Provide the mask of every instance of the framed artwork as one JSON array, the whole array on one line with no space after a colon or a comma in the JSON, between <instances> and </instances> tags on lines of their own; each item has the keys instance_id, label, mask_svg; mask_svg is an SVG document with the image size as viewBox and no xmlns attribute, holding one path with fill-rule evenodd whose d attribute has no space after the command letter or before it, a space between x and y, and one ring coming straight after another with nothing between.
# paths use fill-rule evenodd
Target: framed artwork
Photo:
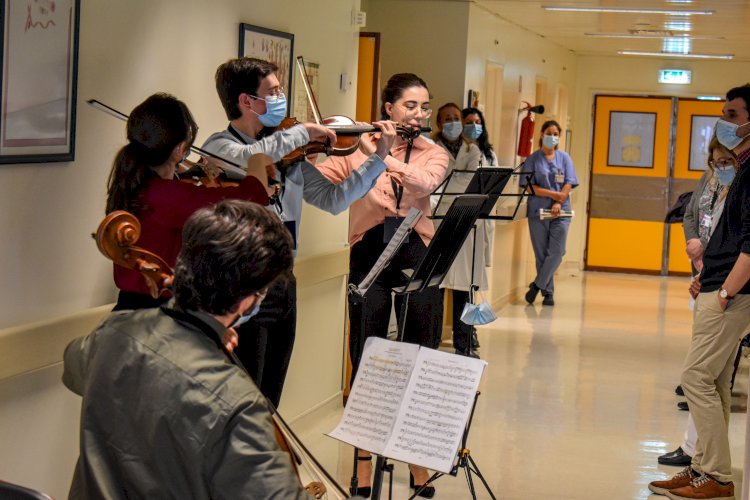
<instances>
[{"instance_id":1,"label":"framed artwork","mask_svg":"<svg viewBox=\"0 0 750 500\"><path fill-rule=\"evenodd\" d=\"M714 132L715 125L718 120L718 116L691 115L690 143L688 166L688 170L693 171L705 171L707 168L708 154L708 147Z\"/></svg>"},{"instance_id":2,"label":"framed artwork","mask_svg":"<svg viewBox=\"0 0 750 500\"><path fill-rule=\"evenodd\" d=\"M80 0L0 0L0 30L0 66L2 73L2 98L0 102L0 163L32 163L74 160L78 45Z\"/></svg>"},{"instance_id":3,"label":"framed artwork","mask_svg":"<svg viewBox=\"0 0 750 500\"><path fill-rule=\"evenodd\" d=\"M292 100L292 68L294 35L292 34L244 23L240 23L239 36L239 57L252 57L272 62L278 66L277 76L287 97L287 114L289 114L289 104Z\"/></svg>"},{"instance_id":4,"label":"framed artwork","mask_svg":"<svg viewBox=\"0 0 750 500\"><path fill-rule=\"evenodd\" d=\"M608 149L607 162L609 166L643 168L654 168L654 148L656 125L656 113L611 111L610 115Z\"/></svg>"}]
</instances>

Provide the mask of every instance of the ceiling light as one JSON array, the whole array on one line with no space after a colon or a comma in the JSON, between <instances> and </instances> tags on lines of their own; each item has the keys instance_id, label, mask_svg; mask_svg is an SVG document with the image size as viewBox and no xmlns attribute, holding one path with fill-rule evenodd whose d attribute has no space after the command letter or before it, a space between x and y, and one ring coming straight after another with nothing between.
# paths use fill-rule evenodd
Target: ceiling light
<instances>
[{"instance_id":1,"label":"ceiling light","mask_svg":"<svg viewBox=\"0 0 750 500\"><path fill-rule=\"evenodd\" d=\"M653 56L660 57L683 58L692 58L715 59L734 59L734 54L684 54L676 53L656 52L634 51L622 50L624 51L618 51L618 54L623 55Z\"/></svg>"},{"instance_id":2,"label":"ceiling light","mask_svg":"<svg viewBox=\"0 0 750 500\"><path fill-rule=\"evenodd\" d=\"M615 13L644 14L658 14L682 16L699 15L711 15L716 12L712 10L684 10L662 9L644 9L622 8L598 7L575 7L553 6L541 6L545 10L554 11L577 12Z\"/></svg>"},{"instance_id":3,"label":"ceiling light","mask_svg":"<svg viewBox=\"0 0 750 500\"><path fill-rule=\"evenodd\" d=\"M682 20L680 21L668 21L664 23L665 29L675 31L690 31L692 28L692 23L687 20Z\"/></svg>"},{"instance_id":4,"label":"ceiling light","mask_svg":"<svg viewBox=\"0 0 750 500\"><path fill-rule=\"evenodd\" d=\"M664 32L644 33L584 33L585 36L593 37L612 38L652 39L661 39L666 37L675 38L682 38L694 40L700 39L704 40L709 39L718 40L726 38L722 36L692 35L685 33L673 33L670 31L662 31Z\"/></svg>"},{"instance_id":5,"label":"ceiling light","mask_svg":"<svg viewBox=\"0 0 750 500\"><path fill-rule=\"evenodd\" d=\"M689 54L692 47L691 39L684 37L667 37L663 39L662 46L662 52L685 54Z\"/></svg>"}]
</instances>

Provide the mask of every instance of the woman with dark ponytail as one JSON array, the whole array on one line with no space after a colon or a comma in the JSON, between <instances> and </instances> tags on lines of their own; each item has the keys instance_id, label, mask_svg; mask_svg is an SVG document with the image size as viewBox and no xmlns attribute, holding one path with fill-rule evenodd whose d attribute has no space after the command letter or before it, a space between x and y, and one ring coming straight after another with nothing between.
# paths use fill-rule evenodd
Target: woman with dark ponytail
<instances>
[{"instance_id":1,"label":"woman with dark ponytail","mask_svg":"<svg viewBox=\"0 0 750 500\"><path fill-rule=\"evenodd\" d=\"M184 103L169 94L159 93L149 97L132 111L127 122L127 144L120 149L115 158L109 178L106 213L124 209L140 219L142 232L137 245L160 256L173 266L180 248L182 228L186 220L195 210L227 198L238 198L268 205L268 195L263 185L257 178L249 176L242 180L237 187L223 188L209 188L175 181L176 166L188 155L198 128L190 112ZM154 307L166 301L168 297L152 298L144 278L138 272L114 264L114 282L120 290L115 310Z\"/></svg>"}]
</instances>

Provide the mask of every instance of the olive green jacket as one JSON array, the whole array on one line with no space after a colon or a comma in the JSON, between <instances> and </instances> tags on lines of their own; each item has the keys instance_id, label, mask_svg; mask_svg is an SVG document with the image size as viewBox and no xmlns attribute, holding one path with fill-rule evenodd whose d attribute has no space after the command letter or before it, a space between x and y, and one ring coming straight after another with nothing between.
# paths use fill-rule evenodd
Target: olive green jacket
<instances>
[{"instance_id":1,"label":"olive green jacket","mask_svg":"<svg viewBox=\"0 0 750 500\"><path fill-rule=\"evenodd\" d=\"M89 335L72 341L65 350L63 382L72 391L82 396L80 451L69 498L81 499L147 498L152 499L285 499L308 498L291 468L290 457L278 448L267 402L249 377L230 362L218 345L225 328L211 316L199 313L188 313L199 322L187 322L176 319L161 309L114 312Z\"/></svg>"}]
</instances>

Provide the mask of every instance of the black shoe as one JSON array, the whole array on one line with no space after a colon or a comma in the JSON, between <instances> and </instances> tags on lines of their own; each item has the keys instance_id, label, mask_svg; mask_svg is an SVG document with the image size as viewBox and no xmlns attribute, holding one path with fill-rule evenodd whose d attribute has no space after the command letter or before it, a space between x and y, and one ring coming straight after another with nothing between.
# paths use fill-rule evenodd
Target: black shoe
<instances>
[{"instance_id":1,"label":"black shoe","mask_svg":"<svg viewBox=\"0 0 750 500\"><path fill-rule=\"evenodd\" d=\"M349 488L350 493L354 496L358 496L366 498L370 498L372 486L362 487L357 486L356 488ZM357 461L372 461L372 455L371 455L367 457L357 457Z\"/></svg>"},{"instance_id":2,"label":"black shoe","mask_svg":"<svg viewBox=\"0 0 750 500\"><path fill-rule=\"evenodd\" d=\"M682 411L689 411L688 403L683 401L677 403L677 408Z\"/></svg>"},{"instance_id":3,"label":"black shoe","mask_svg":"<svg viewBox=\"0 0 750 500\"><path fill-rule=\"evenodd\" d=\"M691 465L692 457L686 454L681 447L679 447L672 452L663 455L658 457L658 463L663 465L676 466L686 466Z\"/></svg>"},{"instance_id":4,"label":"black shoe","mask_svg":"<svg viewBox=\"0 0 750 500\"><path fill-rule=\"evenodd\" d=\"M471 345L473 349L478 349L480 346L478 339L477 333L476 329L472 327L471 341Z\"/></svg>"},{"instance_id":5,"label":"black shoe","mask_svg":"<svg viewBox=\"0 0 750 500\"><path fill-rule=\"evenodd\" d=\"M675 389L675 394L679 396L685 396L683 389L681 385L678 385Z\"/></svg>"},{"instance_id":6,"label":"black shoe","mask_svg":"<svg viewBox=\"0 0 750 500\"><path fill-rule=\"evenodd\" d=\"M422 488L417 495L418 496L426 498L433 498L435 494L435 487L431 486L415 485L414 482L414 476L410 473L410 487L416 490Z\"/></svg>"},{"instance_id":7,"label":"black shoe","mask_svg":"<svg viewBox=\"0 0 750 500\"><path fill-rule=\"evenodd\" d=\"M467 350L469 351L456 349L455 354L469 357L479 359L479 355L472 349Z\"/></svg>"},{"instance_id":8,"label":"black shoe","mask_svg":"<svg viewBox=\"0 0 750 500\"><path fill-rule=\"evenodd\" d=\"M552 293L548 295L544 295L544 296L542 304L546 306L553 306L555 305Z\"/></svg>"},{"instance_id":9,"label":"black shoe","mask_svg":"<svg viewBox=\"0 0 750 500\"><path fill-rule=\"evenodd\" d=\"M533 304L534 301L536 297L540 290L533 281L529 286L529 290L527 291L525 295L525 299L529 304Z\"/></svg>"}]
</instances>

